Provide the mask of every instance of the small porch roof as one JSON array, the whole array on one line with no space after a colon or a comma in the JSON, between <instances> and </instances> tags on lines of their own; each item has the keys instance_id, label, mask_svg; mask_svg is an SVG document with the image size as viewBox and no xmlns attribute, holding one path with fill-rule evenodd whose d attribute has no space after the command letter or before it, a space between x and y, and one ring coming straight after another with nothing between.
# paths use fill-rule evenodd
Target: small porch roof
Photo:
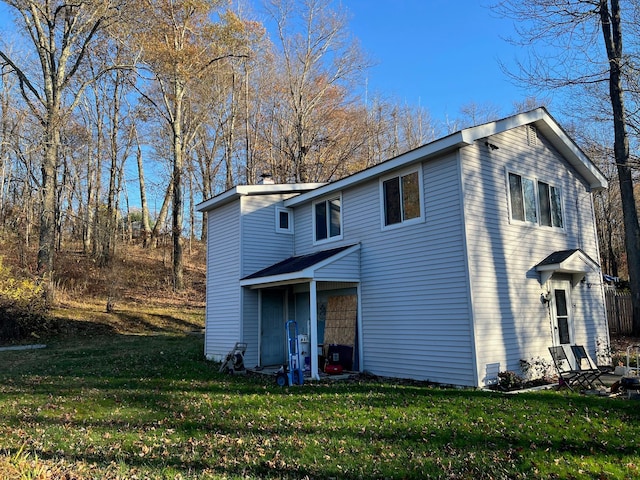
<instances>
[{"instance_id":1,"label":"small porch roof","mask_svg":"<svg viewBox=\"0 0 640 480\"><path fill-rule=\"evenodd\" d=\"M598 263L596 262L583 251L580 249L573 249L569 250L557 251L548 256L534 267L541 274L540 283L544 285L554 273L559 273L570 274L572 277L572 282L574 286L582 280L589 271L596 271L599 267Z\"/></svg>"},{"instance_id":2,"label":"small porch roof","mask_svg":"<svg viewBox=\"0 0 640 480\"><path fill-rule=\"evenodd\" d=\"M297 256L293 256L260 270L241 279L239 285L254 288L263 288L287 284L308 282L312 280L323 281L341 281L358 282L360 277L359 262L348 261L351 255L360 250L360 244L354 244ZM341 267L337 269L330 269L329 273L321 273L322 268L330 266Z\"/></svg>"}]
</instances>

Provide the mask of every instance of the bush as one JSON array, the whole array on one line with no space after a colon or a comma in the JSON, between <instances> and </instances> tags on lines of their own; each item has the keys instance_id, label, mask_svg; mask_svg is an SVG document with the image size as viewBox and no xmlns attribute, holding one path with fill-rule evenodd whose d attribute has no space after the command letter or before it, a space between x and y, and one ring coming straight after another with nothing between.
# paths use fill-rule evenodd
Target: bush
<instances>
[{"instance_id":1,"label":"bush","mask_svg":"<svg viewBox=\"0 0 640 480\"><path fill-rule=\"evenodd\" d=\"M524 386L525 382L523 378L516 373L512 371L504 371L498 373L498 387L500 390L507 391L519 390Z\"/></svg>"},{"instance_id":2,"label":"bush","mask_svg":"<svg viewBox=\"0 0 640 480\"><path fill-rule=\"evenodd\" d=\"M44 288L40 283L28 278L18 278L4 263L0 256L0 340L7 341L15 341L24 339L35 335L39 332L46 331L49 327L49 320L47 314L47 305Z\"/></svg>"}]
</instances>

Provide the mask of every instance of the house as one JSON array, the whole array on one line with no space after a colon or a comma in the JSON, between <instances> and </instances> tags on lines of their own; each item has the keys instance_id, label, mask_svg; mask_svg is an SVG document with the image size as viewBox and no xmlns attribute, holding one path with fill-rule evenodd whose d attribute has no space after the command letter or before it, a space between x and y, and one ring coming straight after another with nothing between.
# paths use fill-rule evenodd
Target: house
<instances>
[{"instance_id":1,"label":"house","mask_svg":"<svg viewBox=\"0 0 640 480\"><path fill-rule=\"evenodd\" d=\"M520 371L521 362L550 361L548 346L583 344L593 357L609 342L592 197L591 193L608 186L604 176L545 109L541 108L459 131L343 179L328 184L260 185L238 186L200 204L197 210L208 213L208 241L205 356L219 361L238 341L247 342L245 365L265 366L283 364L286 354L285 321L297 320L309 375L318 379L329 345L339 345L330 356L349 363L349 368L382 376L428 380L442 383L476 387L493 384L502 370Z\"/></svg>"}]
</instances>

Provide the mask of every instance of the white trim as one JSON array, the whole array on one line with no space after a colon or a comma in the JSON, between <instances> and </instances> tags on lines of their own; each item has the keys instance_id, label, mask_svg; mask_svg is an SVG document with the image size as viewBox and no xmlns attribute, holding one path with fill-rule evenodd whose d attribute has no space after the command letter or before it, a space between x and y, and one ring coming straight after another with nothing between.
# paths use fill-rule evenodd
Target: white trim
<instances>
[{"instance_id":1,"label":"white trim","mask_svg":"<svg viewBox=\"0 0 640 480\"><path fill-rule=\"evenodd\" d=\"M292 209L283 207L275 207L275 229L276 233L285 234L294 234L294 230L293 219L294 217ZM288 217L288 228L280 228L280 213L286 213Z\"/></svg>"},{"instance_id":2,"label":"white trim","mask_svg":"<svg viewBox=\"0 0 640 480\"><path fill-rule=\"evenodd\" d=\"M580 251L576 251L563 261L558 263L545 265L539 265L535 267L540 274L540 284L545 285L555 273L571 274L572 278L572 286L576 286L590 271L599 271L599 266ZM580 260L582 264L576 264L575 260Z\"/></svg>"},{"instance_id":3,"label":"white trim","mask_svg":"<svg viewBox=\"0 0 640 480\"><path fill-rule=\"evenodd\" d=\"M388 175L379 177L379 205L381 230L385 231L403 227L414 224L423 223L425 220L425 208L424 183L422 163L419 163L418 165L403 169ZM385 205L384 182L394 178L401 178L416 172L418 176L419 200L418 199L420 211L419 216L408 220L402 220L399 222L387 225L385 223ZM402 197L401 200L401 215L403 211L402 206Z\"/></svg>"},{"instance_id":4,"label":"white trim","mask_svg":"<svg viewBox=\"0 0 640 480\"><path fill-rule=\"evenodd\" d=\"M453 149L469 145L480 139L518 127L533 124L539 132L547 138L551 143L588 182L591 188L597 190L607 188L609 182L593 162L587 157L566 133L544 107L536 109L492 122L462 130L451 135L442 138L345 178L299 195L285 201L285 206L292 207L345 188L350 187L395 170L412 164L418 161L424 161Z\"/></svg>"},{"instance_id":5,"label":"white trim","mask_svg":"<svg viewBox=\"0 0 640 480\"><path fill-rule=\"evenodd\" d=\"M566 225L567 221L566 216L564 194L564 188L558 185L540 178L535 175L529 175L523 174L505 167L505 183L507 194L508 216L510 224L515 225L534 227L552 230L559 232L566 232ZM560 191L560 203L562 227L550 225L545 225L541 224L542 218L541 204L539 192L539 183L545 183L549 188L549 200L551 203L551 187ZM511 188L509 179L510 175L515 175L521 178L521 188L525 220L514 219L513 214L511 192ZM524 192L522 185L524 179L533 182L533 193L534 197L536 218L535 222L526 219L526 204ZM553 213L551 208L550 213L553 224Z\"/></svg>"},{"instance_id":6,"label":"white trim","mask_svg":"<svg viewBox=\"0 0 640 480\"><path fill-rule=\"evenodd\" d=\"M298 184L283 184L261 185L239 185L196 205L197 212L205 212L221 206L243 196L254 195L297 193L307 192L318 188L327 184L325 183L302 183Z\"/></svg>"},{"instance_id":7,"label":"white trim","mask_svg":"<svg viewBox=\"0 0 640 480\"><path fill-rule=\"evenodd\" d=\"M362 289L359 281L356 286L357 304L357 323L358 345L358 372L365 372L364 363L364 341L362 315Z\"/></svg>"},{"instance_id":8,"label":"white trim","mask_svg":"<svg viewBox=\"0 0 640 480\"><path fill-rule=\"evenodd\" d=\"M478 329L476 318L476 304L474 298L473 278L471 272L469 253L469 237L468 225L466 219L466 178L463 163L463 153L459 150L456 154L456 158L458 165L458 172L459 184L458 195L460 196L461 210L461 221L462 237L464 256L463 255L466 280L466 286L468 302L469 323L470 321L469 329L471 336L470 344L472 359L472 366L475 376L476 387L483 385L483 375L480 369L477 347Z\"/></svg>"},{"instance_id":9,"label":"white trim","mask_svg":"<svg viewBox=\"0 0 640 480\"><path fill-rule=\"evenodd\" d=\"M343 214L343 209L342 192L340 192L336 195L329 195L313 201L311 210L312 220L312 245L321 245L332 242L342 240L344 235ZM325 217L327 232L327 238L319 240L316 239L316 215L315 210L316 204L326 203L326 219ZM339 219L340 223L340 234L335 236L330 236L331 224L331 215L330 202L337 199L339 201L340 213Z\"/></svg>"},{"instance_id":10,"label":"white trim","mask_svg":"<svg viewBox=\"0 0 640 480\"><path fill-rule=\"evenodd\" d=\"M320 379L318 371L318 330L317 307L317 284L315 280L310 280L310 287L309 297L310 315L311 347L311 376L315 381Z\"/></svg>"},{"instance_id":11,"label":"white trim","mask_svg":"<svg viewBox=\"0 0 640 480\"><path fill-rule=\"evenodd\" d=\"M258 366L262 366L261 364L262 336L262 290L258 290L258 303L257 308L258 312L258 331L257 335L258 339L257 354L258 355L257 362Z\"/></svg>"},{"instance_id":12,"label":"white trim","mask_svg":"<svg viewBox=\"0 0 640 480\"><path fill-rule=\"evenodd\" d=\"M333 192L362 183L368 180L385 174L399 168L404 168L414 163L459 147L472 144L475 140L470 138L462 131L461 131L435 141L369 168L345 178L299 195L290 199L285 200L284 204L288 207L292 207L316 198L322 195L329 195Z\"/></svg>"},{"instance_id":13,"label":"white trim","mask_svg":"<svg viewBox=\"0 0 640 480\"><path fill-rule=\"evenodd\" d=\"M320 269L334 262L339 260L352 253L360 250L360 244L356 244L329 257L305 269L295 272L285 274L254 278L250 279L240 280L240 286L245 287L251 287L264 288L265 286L277 283L285 283L289 284L294 283L305 283L314 280L331 281L350 282L355 283L361 281L358 279L352 279L348 280L340 279L339 280L326 278L321 279L316 277L316 270Z\"/></svg>"}]
</instances>

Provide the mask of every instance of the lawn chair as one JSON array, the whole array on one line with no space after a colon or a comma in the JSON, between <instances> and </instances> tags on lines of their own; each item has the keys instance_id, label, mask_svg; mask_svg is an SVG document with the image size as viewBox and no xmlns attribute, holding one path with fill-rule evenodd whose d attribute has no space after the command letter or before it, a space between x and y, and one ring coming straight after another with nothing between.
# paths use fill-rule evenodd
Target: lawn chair
<instances>
[{"instance_id":1,"label":"lawn chair","mask_svg":"<svg viewBox=\"0 0 640 480\"><path fill-rule=\"evenodd\" d=\"M583 372L572 367L567 356L563 346L554 346L548 348L561 381L560 383L566 385L571 391L575 385L584 386Z\"/></svg>"},{"instance_id":2,"label":"lawn chair","mask_svg":"<svg viewBox=\"0 0 640 480\"><path fill-rule=\"evenodd\" d=\"M603 372L599 370L582 345L573 345L571 348L577 364L577 370L582 373L581 382L583 386L587 386L591 389L596 389L596 386L605 386L600 379L603 373Z\"/></svg>"}]
</instances>

